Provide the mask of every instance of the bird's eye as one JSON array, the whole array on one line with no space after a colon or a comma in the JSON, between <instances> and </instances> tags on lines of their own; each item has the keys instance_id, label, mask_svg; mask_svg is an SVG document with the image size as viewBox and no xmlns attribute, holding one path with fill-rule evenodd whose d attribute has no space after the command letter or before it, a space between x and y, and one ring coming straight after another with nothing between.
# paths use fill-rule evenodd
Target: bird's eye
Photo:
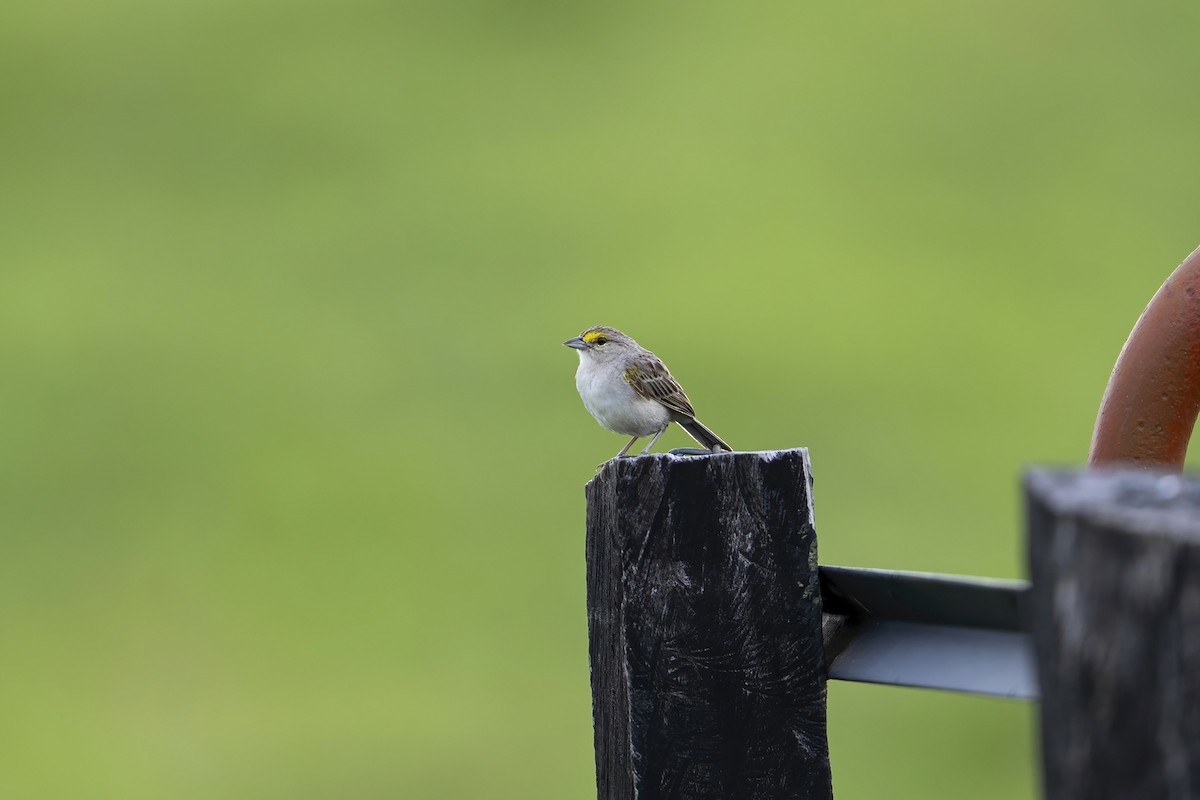
<instances>
[{"instance_id":1,"label":"bird's eye","mask_svg":"<svg viewBox=\"0 0 1200 800\"><path fill-rule=\"evenodd\" d=\"M594 342L597 346L601 346L607 343L608 339L602 336L596 338Z\"/></svg>"}]
</instances>

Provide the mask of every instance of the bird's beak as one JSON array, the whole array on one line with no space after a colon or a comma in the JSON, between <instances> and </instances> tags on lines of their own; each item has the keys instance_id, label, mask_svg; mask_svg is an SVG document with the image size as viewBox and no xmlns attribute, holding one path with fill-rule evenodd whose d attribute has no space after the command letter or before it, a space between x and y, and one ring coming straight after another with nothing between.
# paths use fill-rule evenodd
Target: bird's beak
<instances>
[{"instance_id":1,"label":"bird's beak","mask_svg":"<svg viewBox=\"0 0 1200 800\"><path fill-rule=\"evenodd\" d=\"M589 345L580 337L575 337L564 342L563 344L568 347L579 350L588 349Z\"/></svg>"}]
</instances>

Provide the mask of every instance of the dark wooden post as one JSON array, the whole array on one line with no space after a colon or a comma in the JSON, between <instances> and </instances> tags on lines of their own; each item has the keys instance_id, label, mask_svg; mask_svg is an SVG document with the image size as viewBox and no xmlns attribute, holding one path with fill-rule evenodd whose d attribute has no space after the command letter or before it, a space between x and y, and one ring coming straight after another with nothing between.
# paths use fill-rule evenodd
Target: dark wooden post
<instances>
[{"instance_id":1,"label":"dark wooden post","mask_svg":"<svg viewBox=\"0 0 1200 800\"><path fill-rule=\"evenodd\" d=\"M1041 693L1041 741L1047 800L1115 800L1200 797L1200 479L1140 471L1102 471L1075 473L1035 471L1026 477L1034 636Z\"/></svg>"},{"instance_id":2,"label":"dark wooden post","mask_svg":"<svg viewBox=\"0 0 1200 800\"><path fill-rule=\"evenodd\" d=\"M811 471L806 449L759 453L733 453L696 457L661 455L613 460L587 485L587 592L598 790L601 800L715 799L724 800L824 800L832 796L826 727L826 699L816 541L811 504Z\"/></svg>"}]
</instances>

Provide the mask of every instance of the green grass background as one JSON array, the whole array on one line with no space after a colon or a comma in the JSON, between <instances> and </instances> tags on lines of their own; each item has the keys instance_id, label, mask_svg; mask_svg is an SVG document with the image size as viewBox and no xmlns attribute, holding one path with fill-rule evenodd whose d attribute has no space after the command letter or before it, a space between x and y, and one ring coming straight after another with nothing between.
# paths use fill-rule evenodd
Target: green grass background
<instances>
[{"instance_id":1,"label":"green grass background","mask_svg":"<svg viewBox=\"0 0 1200 800\"><path fill-rule=\"evenodd\" d=\"M811 448L822 562L1011 577L1024 574L1019 475L1028 463L1081 464L1107 373L1145 301L1200 240L1197 5L1182 2L632 3L257 0L62 2L9 0L0 9L0 794L16 798L585 798L594 796L584 601L583 484L623 443L586 416L572 385L576 357L559 343L597 322L621 327L666 358L708 424L740 449ZM1032 705L883 687L831 684L828 716L838 798L1029 798L1037 780ZM661 445L689 443L677 429Z\"/></svg>"}]
</instances>

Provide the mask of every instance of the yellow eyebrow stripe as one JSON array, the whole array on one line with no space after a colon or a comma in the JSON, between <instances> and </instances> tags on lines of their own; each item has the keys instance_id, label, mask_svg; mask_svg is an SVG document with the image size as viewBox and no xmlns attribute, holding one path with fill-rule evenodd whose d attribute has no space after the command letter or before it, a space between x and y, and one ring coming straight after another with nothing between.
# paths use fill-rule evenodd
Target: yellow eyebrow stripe
<instances>
[{"instance_id":1,"label":"yellow eyebrow stripe","mask_svg":"<svg viewBox=\"0 0 1200 800\"><path fill-rule=\"evenodd\" d=\"M589 331L581 337L586 343L590 344L594 343L597 339L605 337L604 331Z\"/></svg>"}]
</instances>

